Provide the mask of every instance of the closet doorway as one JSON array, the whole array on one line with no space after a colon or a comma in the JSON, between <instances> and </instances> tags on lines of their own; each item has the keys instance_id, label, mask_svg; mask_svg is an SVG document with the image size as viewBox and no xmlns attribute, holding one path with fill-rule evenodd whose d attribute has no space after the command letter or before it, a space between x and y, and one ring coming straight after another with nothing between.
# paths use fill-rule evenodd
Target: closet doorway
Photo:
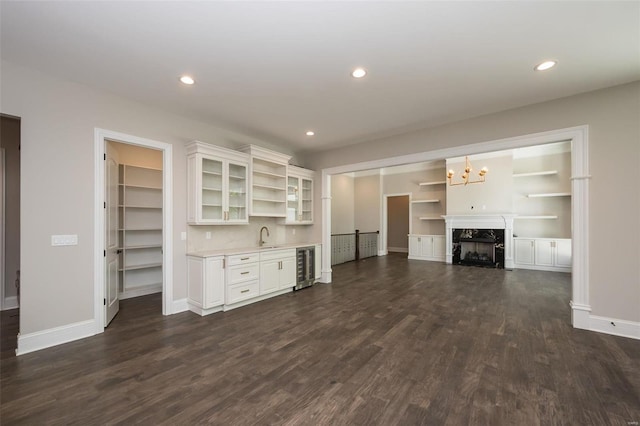
<instances>
[{"instance_id":1,"label":"closet doorway","mask_svg":"<svg viewBox=\"0 0 640 426\"><path fill-rule=\"evenodd\" d=\"M162 227L163 154L160 150L148 148L107 140L106 147L106 179L107 203L106 216L107 232L105 237L107 254L105 283L106 305L105 324L109 324L119 309L119 300L162 292L163 284Z\"/></svg>"},{"instance_id":2,"label":"closet doorway","mask_svg":"<svg viewBox=\"0 0 640 426\"><path fill-rule=\"evenodd\" d=\"M95 243L94 306L95 333L101 333L118 312L121 300L157 294L162 296L162 315L173 314L172 277L173 273L172 218L172 146L169 144L96 128L95 137L95 218L94 239Z\"/></svg>"}]
</instances>

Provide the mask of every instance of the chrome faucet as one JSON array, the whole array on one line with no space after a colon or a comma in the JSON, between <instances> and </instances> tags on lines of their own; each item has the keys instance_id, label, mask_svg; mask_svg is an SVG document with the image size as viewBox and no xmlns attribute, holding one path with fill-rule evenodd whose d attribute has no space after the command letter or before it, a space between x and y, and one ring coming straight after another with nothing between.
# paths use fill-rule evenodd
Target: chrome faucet
<instances>
[{"instance_id":1,"label":"chrome faucet","mask_svg":"<svg viewBox=\"0 0 640 426\"><path fill-rule=\"evenodd\" d=\"M265 226L263 226L260 230L260 237L259 246L263 246L265 243L262 232L264 230L266 230L267 234L267 237L271 236L270 235L268 228Z\"/></svg>"}]
</instances>

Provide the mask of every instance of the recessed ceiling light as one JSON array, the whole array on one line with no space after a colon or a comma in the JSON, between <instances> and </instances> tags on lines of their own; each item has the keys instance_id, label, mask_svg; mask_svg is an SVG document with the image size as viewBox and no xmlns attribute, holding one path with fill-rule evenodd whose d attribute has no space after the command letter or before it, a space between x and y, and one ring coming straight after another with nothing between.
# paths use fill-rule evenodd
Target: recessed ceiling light
<instances>
[{"instance_id":1,"label":"recessed ceiling light","mask_svg":"<svg viewBox=\"0 0 640 426\"><path fill-rule=\"evenodd\" d=\"M196 82L195 81L192 77L185 75L180 77L180 81L185 84L188 85L192 85Z\"/></svg>"},{"instance_id":2,"label":"recessed ceiling light","mask_svg":"<svg viewBox=\"0 0 640 426\"><path fill-rule=\"evenodd\" d=\"M558 63L555 61L550 60L548 61L543 62L533 68L537 71L542 71L547 70L555 66Z\"/></svg>"},{"instance_id":3,"label":"recessed ceiling light","mask_svg":"<svg viewBox=\"0 0 640 426\"><path fill-rule=\"evenodd\" d=\"M364 77L367 73L367 71L363 68L359 67L359 68L354 69L351 74L354 78L360 78Z\"/></svg>"},{"instance_id":4,"label":"recessed ceiling light","mask_svg":"<svg viewBox=\"0 0 640 426\"><path fill-rule=\"evenodd\" d=\"M316 134L312 131L307 131L306 134L308 136L313 136Z\"/></svg>"}]
</instances>

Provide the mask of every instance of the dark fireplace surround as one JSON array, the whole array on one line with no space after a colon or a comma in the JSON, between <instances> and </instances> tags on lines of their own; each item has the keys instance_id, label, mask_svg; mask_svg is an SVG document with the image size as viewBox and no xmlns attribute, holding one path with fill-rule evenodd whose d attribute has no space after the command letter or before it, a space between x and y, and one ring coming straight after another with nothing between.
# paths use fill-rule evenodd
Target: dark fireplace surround
<instances>
[{"instance_id":1,"label":"dark fireplace surround","mask_svg":"<svg viewBox=\"0 0 640 426\"><path fill-rule=\"evenodd\" d=\"M504 267L504 229L460 229L452 229L452 234L453 256L452 263L458 265L478 266L503 269Z\"/></svg>"}]
</instances>

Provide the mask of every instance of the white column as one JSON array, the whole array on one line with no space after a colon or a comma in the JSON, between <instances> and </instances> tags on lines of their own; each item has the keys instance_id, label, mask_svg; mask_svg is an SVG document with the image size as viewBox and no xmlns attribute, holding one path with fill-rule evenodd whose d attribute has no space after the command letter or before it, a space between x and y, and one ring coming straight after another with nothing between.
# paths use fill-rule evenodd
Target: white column
<instances>
[{"instance_id":1,"label":"white column","mask_svg":"<svg viewBox=\"0 0 640 426\"><path fill-rule=\"evenodd\" d=\"M323 169L322 176L322 274L320 282L325 283L331 283L332 279L331 258L331 179L331 175L327 174Z\"/></svg>"}]
</instances>

